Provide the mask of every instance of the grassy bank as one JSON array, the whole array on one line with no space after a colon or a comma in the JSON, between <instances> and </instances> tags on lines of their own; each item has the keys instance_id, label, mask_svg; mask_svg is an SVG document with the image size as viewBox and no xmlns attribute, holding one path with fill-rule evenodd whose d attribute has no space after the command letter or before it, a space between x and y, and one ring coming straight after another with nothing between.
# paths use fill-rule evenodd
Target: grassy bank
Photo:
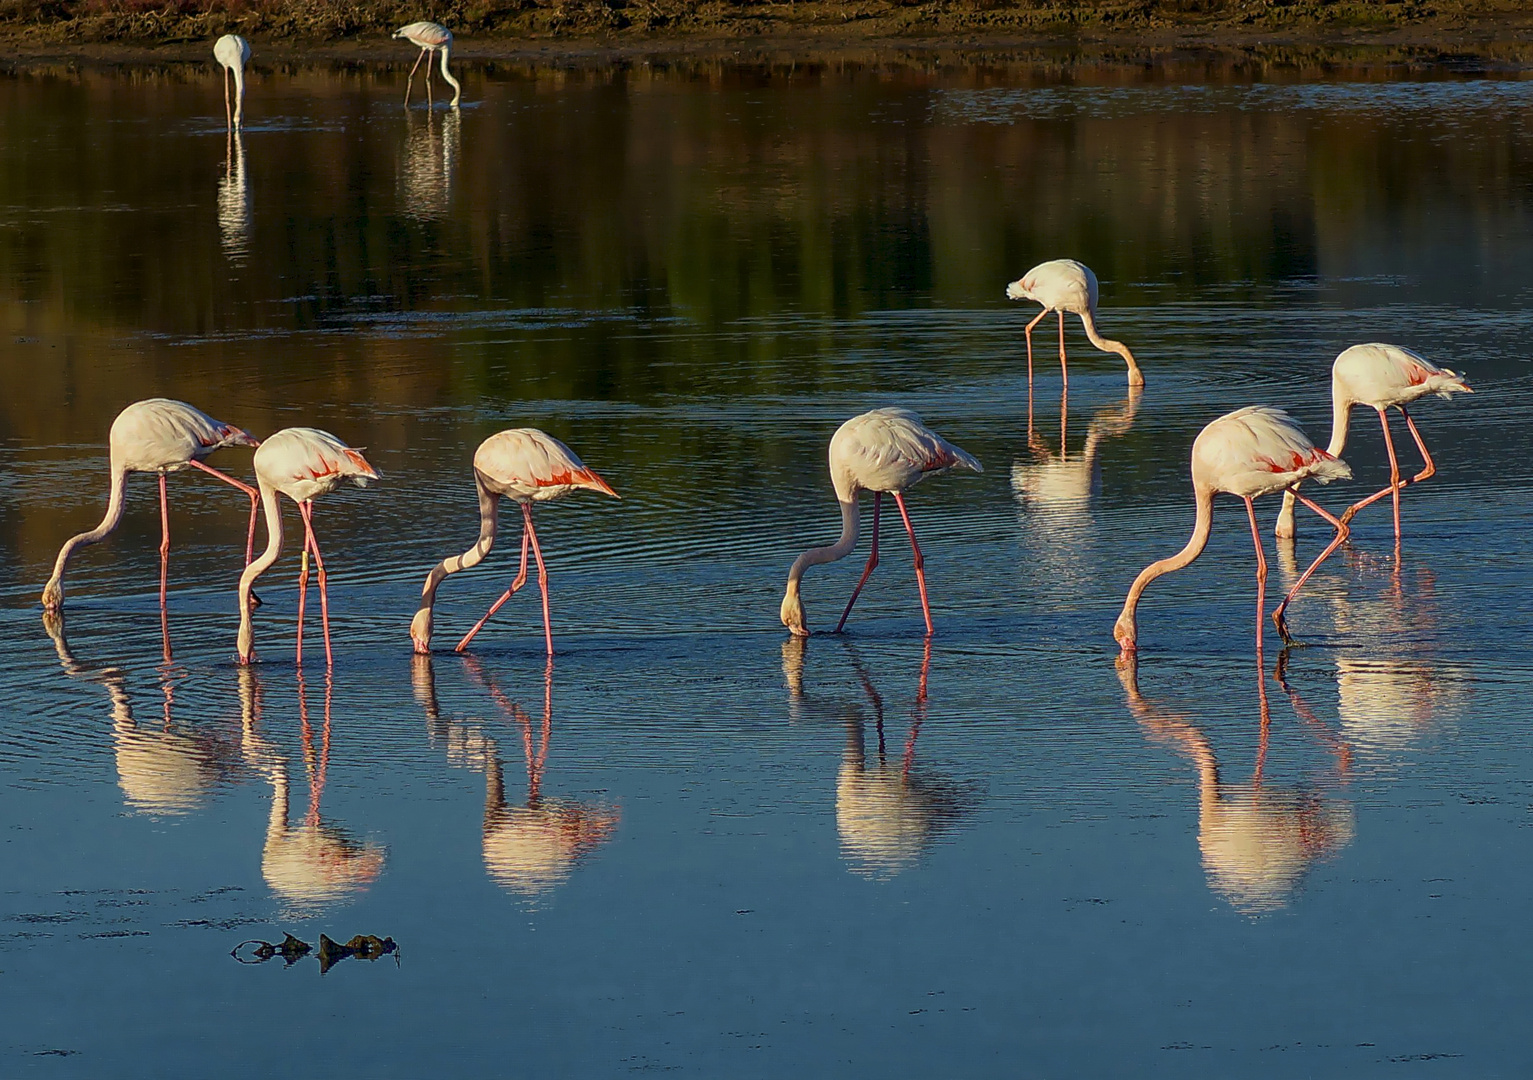
<instances>
[{"instance_id":1,"label":"grassy bank","mask_svg":"<svg viewBox=\"0 0 1533 1080\"><path fill-rule=\"evenodd\" d=\"M269 42L334 43L377 36L423 16L443 22L459 35L461 43L591 41L619 44L657 40L775 38L855 39L975 36L985 39L1093 38L1143 41L1193 36L1216 43L1272 34L1312 40L1386 36L1404 33L1423 44L1449 44L1466 34L1518 42L1533 41L1533 16L1524 0L801 0L401 0L0 0L0 38L21 53L66 44L165 44L201 42L227 31L243 33Z\"/></svg>"}]
</instances>

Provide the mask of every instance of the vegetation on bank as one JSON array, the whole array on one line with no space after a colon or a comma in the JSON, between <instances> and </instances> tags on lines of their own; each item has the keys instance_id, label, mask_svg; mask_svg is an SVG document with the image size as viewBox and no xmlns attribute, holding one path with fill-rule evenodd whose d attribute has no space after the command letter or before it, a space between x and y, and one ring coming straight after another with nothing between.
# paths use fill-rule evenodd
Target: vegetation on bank
<instances>
[{"instance_id":1,"label":"vegetation on bank","mask_svg":"<svg viewBox=\"0 0 1533 1080\"><path fill-rule=\"evenodd\" d=\"M1528 21L1525 0L424 0L138 0L0 0L0 36L46 42L167 42L199 40L232 30L259 37L331 41L375 34L422 17L439 20L465 38L724 37L807 34L858 37L975 33L998 35L1128 34L1182 29L1283 32L1386 30L1425 25L1462 25L1467 21Z\"/></svg>"}]
</instances>

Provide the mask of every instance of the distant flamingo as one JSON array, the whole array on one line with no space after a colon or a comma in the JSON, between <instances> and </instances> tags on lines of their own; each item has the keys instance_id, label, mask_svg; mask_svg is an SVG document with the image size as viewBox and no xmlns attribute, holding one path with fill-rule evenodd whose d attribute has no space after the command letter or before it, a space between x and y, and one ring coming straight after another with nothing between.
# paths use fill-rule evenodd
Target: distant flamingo
<instances>
[{"instance_id":1,"label":"distant flamingo","mask_svg":"<svg viewBox=\"0 0 1533 1080\"><path fill-rule=\"evenodd\" d=\"M808 636L799 583L808 566L837 561L855 549L859 525L859 493L865 489L875 493L872 548L867 565L835 630L840 632L862 588L878 562L879 516L883 492L893 494L910 538L927 634L933 633L922 556L901 493L929 475L943 473L956 466L983 472L979 461L926 427L916 413L902 408L879 408L848 420L836 431L829 446L829 469L843 519L842 537L833 545L811 548L799 556L791 567L780 611L781 622L795 635Z\"/></svg>"},{"instance_id":2,"label":"distant flamingo","mask_svg":"<svg viewBox=\"0 0 1533 1080\"><path fill-rule=\"evenodd\" d=\"M226 34L218 39L213 50L216 61L224 68L224 83L226 102L226 118L228 126L231 130L242 127L242 111L244 91L244 80L243 69L251 55L250 47L243 37L233 34ZM233 101L231 107L230 81L231 75L234 83Z\"/></svg>"},{"instance_id":3,"label":"distant flamingo","mask_svg":"<svg viewBox=\"0 0 1533 1080\"><path fill-rule=\"evenodd\" d=\"M450 105L454 108L458 107L461 97L461 86L449 71L448 65L454 38L452 32L440 24L428 21L419 21L397 29L391 37L395 39L404 39L422 49L407 79L407 87L404 105L408 106L413 77L422 60L432 53L440 51L441 55L440 65L443 78L454 88L455 93ZM431 61L427 59L426 82L429 102L431 71Z\"/></svg>"},{"instance_id":4,"label":"distant flamingo","mask_svg":"<svg viewBox=\"0 0 1533 1080\"><path fill-rule=\"evenodd\" d=\"M1214 495L1222 492L1242 497L1247 507L1257 559L1257 611L1256 648L1261 649L1267 567L1254 512L1253 499L1283 489L1295 490L1299 482L1312 477L1322 483L1351 476L1351 468L1328 452L1317 449L1284 411L1266 407L1248 407L1226 414L1207 425L1193 442L1191 470L1196 504L1195 530L1180 554L1149 564L1135 579L1113 631L1125 659L1133 657L1137 646L1136 607L1145 588L1156 578L1189 565L1202 553L1210 536ZM1336 528L1337 534L1322 556L1328 555L1349 535L1346 525L1301 494L1297 498ZM1309 575L1301 576L1273 616L1282 629L1281 613Z\"/></svg>"},{"instance_id":5,"label":"distant flamingo","mask_svg":"<svg viewBox=\"0 0 1533 1080\"><path fill-rule=\"evenodd\" d=\"M435 592L446 576L478 565L492 550L497 533L499 498L504 495L520 505L524 521L519 573L504 593L455 648L461 653L484 625L527 581L529 542L536 557L542 601L547 655L553 655L546 569L532 519L532 503L558 499L580 489L593 490L618 498L616 492L561 442L536 428L508 429L489 437L477 449L473 464L481 517L479 541L461 556L448 558L431 570L423 586L420 608L412 621L411 634L416 653L429 653Z\"/></svg>"},{"instance_id":6,"label":"distant flamingo","mask_svg":"<svg viewBox=\"0 0 1533 1080\"><path fill-rule=\"evenodd\" d=\"M186 403L156 397L131 404L116 417L109 432L110 492L106 516L94 530L71 537L62 547L41 598L45 611L56 612L63 608L63 573L77 548L99 542L116 529L122 519L126 477L129 472L158 472L162 526L160 600L162 610L166 603L168 574L169 528L166 475L189 466L200 469L249 494L252 503L246 555L247 566L252 555L257 499L255 489L201 462L215 450L228 446L260 446L259 442L243 430L214 419Z\"/></svg>"},{"instance_id":7,"label":"distant flamingo","mask_svg":"<svg viewBox=\"0 0 1533 1080\"><path fill-rule=\"evenodd\" d=\"M1128 385L1143 387L1145 380L1130 350L1123 343L1101 337L1095 327L1094 316L1098 298L1098 282L1094 272L1076 260L1058 259L1039 264L1007 286L1007 296L1014 300L1032 300L1041 304L1044 309L1025 328L1028 353L1028 374L1030 386L1032 379L1032 331L1050 311L1058 312L1059 332L1059 348L1063 382L1068 387L1068 375L1064 335L1066 312L1078 314L1090 342L1101 351L1117 353L1126 360Z\"/></svg>"},{"instance_id":8,"label":"distant flamingo","mask_svg":"<svg viewBox=\"0 0 1533 1080\"><path fill-rule=\"evenodd\" d=\"M238 655L241 665L253 661L253 623L250 596L254 581L276 561L282 550L283 532L278 492L284 493L298 505L305 529L304 557L300 579L297 637L297 662L301 664L304 614L309 573L307 555L311 552L317 565L327 666L332 663L326 570L312 526L312 499L332 491L348 478L359 487L381 477L357 450L349 447L331 434L311 427L286 428L267 438L253 459L266 519L269 541L266 550L246 568L239 581L240 624L238 634Z\"/></svg>"},{"instance_id":9,"label":"distant flamingo","mask_svg":"<svg viewBox=\"0 0 1533 1080\"><path fill-rule=\"evenodd\" d=\"M1388 344L1374 343L1351 346L1334 360L1332 381L1333 423L1328 452L1336 456L1343 452L1347 440L1351 407L1357 403L1375 408L1380 418L1391 469L1391 485L1349 507L1340 518L1347 524L1360 509L1390 494L1393 500L1395 534L1397 545L1401 539L1400 490L1435 475L1435 465L1405 405L1432 393L1447 399L1455 393L1473 393L1461 376L1451 370L1440 368L1408 349ZM1399 409L1426 465L1418 475L1402 480L1386 413L1391 406ZM1287 539L1294 535L1293 495L1287 494L1276 527L1276 536Z\"/></svg>"}]
</instances>

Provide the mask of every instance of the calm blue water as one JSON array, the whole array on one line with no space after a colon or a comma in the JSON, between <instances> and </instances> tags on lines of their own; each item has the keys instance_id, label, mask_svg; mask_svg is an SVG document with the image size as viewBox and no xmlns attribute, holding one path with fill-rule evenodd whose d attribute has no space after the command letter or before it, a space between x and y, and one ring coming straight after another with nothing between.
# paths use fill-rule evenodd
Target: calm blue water
<instances>
[{"instance_id":1,"label":"calm blue water","mask_svg":"<svg viewBox=\"0 0 1533 1080\"><path fill-rule=\"evenodd\" d=\"M0 694L10 707L0 726L0 1074L11 1076L529 1075L1518 1076L1525 1070L1530 819L1529 324L1533 206L1523 81L1222 86L1041 84L1032 73L672 70L469 72L462 116L402 114L388 74L257 71L240 146L226 146L216 84L203 73L20 72L0 80L0 358L13 391L0 406ZM1252 549L1239 502L1219 506L1209 553L1147 594L1137 672L1117 669L1111 623L1138 568L1181 547L1192 525L1189 443L1207 420L1246 403L1287 406L1323 442L1331 358L1359 340L1398 341L1466 374L1477 393L1414 410L1440 474L1404 496L1405 545L1395 561L1387 503L1371 509L1290 613L1303 647L1254 653ZM180 397L259 434L311 422L365 448L385 481L322 499L315 518L330 570L336 669L327 677L312 620L302 672L291 660L297 562L292 547L262 583L255 668L233 665L244 499L201 476L172 476L171 608L158 617L155 485L138 477L121 531L76 559L63 626L44 625L36 599L60 542L97 521L105 494L105 432L118 408L153 393ZM787 564L839 528L823 452L841 419L889 402L910 405L987 469L923 483L907 500L925 551L937 636L925 644L903 530L886 518L884 556L844 635L789 642L776 617ZM536 595L518 595L462 657L449 649L516 572L514 531L485 566L443 585L433 658L412 658L407 629L425 571L475 538L472 448L497 429L532 423L563 438L625 498L575 497L537 512L550 568L556 659L546 672ZM1001 290L1032 263L1069 253L1102 276L1102 331L1131 343L1150 383L1140 397L1072 325L1069 401L1043 338L1030 422L1019 309ZM376 960L236 962L236 945L390 936L399 951ZM1337 510L1388 478L1377 422L1358 412L1347 456L1358 477L1316 495ZM810 626L829 630L862 568L862 553L805 578ZM1325 538L1303 519L1296 553L1267 544L1274 584L1292 580ZM225 451L212 463L248 477L248 451Z\"/></svg>"}]
</instances>

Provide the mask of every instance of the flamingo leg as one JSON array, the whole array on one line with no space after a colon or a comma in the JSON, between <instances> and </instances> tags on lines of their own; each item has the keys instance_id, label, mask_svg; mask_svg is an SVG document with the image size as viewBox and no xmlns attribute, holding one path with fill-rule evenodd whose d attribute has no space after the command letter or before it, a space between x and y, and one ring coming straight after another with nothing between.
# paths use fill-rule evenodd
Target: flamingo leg
<instances>
[{"instance_id":1,"label":"flamingo leg","mask_svg":"<svg viewBox=\"0 0 1533 1080\"><path fill-rule=\"evenodd\" d=\"M1393 497L1395 532L1397 544L1400 538L1400 510L1399 493L1405 484L1401 482L1398 462L1389 428L1386 409L1378 409L1391 468L1391 485L1350 506L1339 519L1344 523L1349 523L1358 511L1387 495Z\"/></svg>"},{"instance_id":2,"label":"flamingo leg","mask_svg":"<svg viewBox=\"0 0 1533 1080\"><path fill-rule=\"evenodd\" d=\"M533 522L531 504L524 503L523 508L527 532L531 539L532 550L538 565L540 588L545 629L545 638L547 654L551 661L553 655L553 649L551 631L551 622L547 581L547 573Z\"/></svg>"},{"instance_id":3,"label":"flamingo leg","mask_svg":"<svg viewBox=\"0 0 1533 1080\"><path fill-rule=\"evenodd\" d=\"M528 572L529 535L524 525L522 540L520 569L512 584L471 629L457 645L455 651L460 653L464 651L473 638L496 612L525 584Z\"/></svg>"},{"instance_id":4,"label":"flamingo leg","mask_svg":"<svg viewBox=\"0 0 1533 1080\"><path fill-rule=\"evenodd\" d=\"M901 492L893 492L911 542L915 572L920 594L927 634L931 635L934 631L929 609L927 589L924 573L924 559L917 541Z\"/></svg>"},{"instance_id":5,"label":"flamingo leg","mask_svg":"<svg viewBox=\"0 0 1533 1080\"><path fill-rule=\"evenodd\" d=\"M1025 328L1025 335L1027 346L1029 387L1031 387L1033 375L1033 360L1032 333L1034 329L1048 313L1048 309L1044 308Z\"/></svg>"},{"instance_id":6,"label":"flamingo leg","mask_svg":"<svg viewBox=\"0 0 1533 1080\"><path fill-rule=\"evenodd\" d=\"M1295 488L1295 497L1306 506L1330 523L1337 533L1330 543L1298 579L1271 615L1284 642L1290 644L1294 641L1286 626L1285 615L1286 608L1312 574L1350 536L1350 529L1345 523L1309 499L1299 494Z\"/></svg>"},{"instance_id":7,"label":"flamingo leg","mask_svg":"<svg viewBox=\"0 0 1533 1080\"><path fill-rule=\"evenodd\" d=\"M434 59L434 49L427 53L425 84L428 97L428 110L433 104L431 78L432 80L432 59Z\"/></svg>"},{"instance_id":8,"label":"flamingo leg","mask_svg":"<svg viewBox=\"0 0 1533 1080\"><path fill-rule=\"evenodd\" d=\"M245 565L248 566L253 559L253 546L260 498L257 489L193 458L189 464L245 492L251 500L251 507L247 538Z\"/></svg>"},{"instance_id":9,"label":"flamingo leg","mask_svg":"<svg viewBox=\"0 0 1533 1080\"><path fill-rule=\"evenodd\" d=\"M304 543L301 555L301 566L299 584L296 663L301 667L304 625L307 590L310 577L310 544L306 518L306 523ZM299 503L300 512L302 516L304 503Z\"/></svg>"},{"instance_id":10,"label":"flamingo leg","mask_svg":"<svg viewBox=\"0 0 1533 1080\"><path fill-rule=\"evenodd\" d=\"M162 526L162 542L159 549L161 564L159 599L162 611L166 608L168 580L168 558L170 546L167 481L166 474L162 472L159 476L159 491Z\"/></svg>"},{"instance_id":11,"label":"flamingo leg","mask_svg":"<svg viewBox=\"0 0 1533 1080\"><path fill-rule=\"evenodd\" d=\"M873 522L871 552L864 571L852 595L834 632L840 634L852 608L862 589L872 572L878 566L879 524L882 492L875 492L873 515Z\"/></svg>"},{"instance_id":12,"label":"flamingo leg","mask_svg":"<svg viewBox=\"0 0 1533 1080\"><path fill-rule=\"evenodd\" d=\"M228 67L224 67L224 81L226 112L226 121L228 129L232 132L233 126L233 120L230 83L232 72Z\"/></svg>"},{"instance_id":13,"label":"flamingo leg","mask_svg":"<svg viewBox=\"0 0 1533 1080\"><path fill-rule=\"evenodd\" d=\"M1059 340L1059 347L1062 377L1064 387L1068 389L1068 373L1066 360L1065 337L1065 323L1064 312L1061 308L1058 312Z\"/></svg>"},{"instance_id":14,"label":"flamingo leg","mask_svg":"<svg viewBox=\"0 0 1533 1080\"><path fill-rule=\"evenodd\" d=\"M328 618L328 603L327 574L316 536L312 527L312 501L308 501L300 505L304 520L308 548L312 551L316 565L321 605L323 634L324 638L327 670L333 667L333 659Z\"/></svg>"},{"instance_id":15,"label":"flamingo leg","mask_svg":"<svg viewBox=\"0 0 1533 1080\"><path fill-rule=\"evenodd\" d=\"M1254 505L1251 497L1244 497L1247 508L1255 549L1257 565L1257 587L1256 650L1260 653L1263 646L1263 625L1265 610L1265 586L1268 573L1268 569L1254 512Z\"/></svg>"},{"instance_id":16,"label":"flamingo leg","mask_svg":"<svg viewBox=\"0 0 1533 1080\"><path fill-rule=\"evenodd\" d=\"M405 107L408 107L413 77L420 65L421 59L427 55L427 51L423 48L418 56L416 61L407 78L407 87L404 102ZM428 76L429 74L429 65L428 67Z\"/></svg>"},{"instance_id":17,"label":"flamingo leg","mask_svg":"<svg viewBox=\"0 0 1533 1080\"><path fill-rule=\"evenodd\" d=\"M1424 467L1420 473L1402 482L1402 487L1421 482L1435 475L1436 470L1435 463L1428 450L1405 406L1401 405L1399 409L1423 459Z\"/></svg>"}]
</instances>

